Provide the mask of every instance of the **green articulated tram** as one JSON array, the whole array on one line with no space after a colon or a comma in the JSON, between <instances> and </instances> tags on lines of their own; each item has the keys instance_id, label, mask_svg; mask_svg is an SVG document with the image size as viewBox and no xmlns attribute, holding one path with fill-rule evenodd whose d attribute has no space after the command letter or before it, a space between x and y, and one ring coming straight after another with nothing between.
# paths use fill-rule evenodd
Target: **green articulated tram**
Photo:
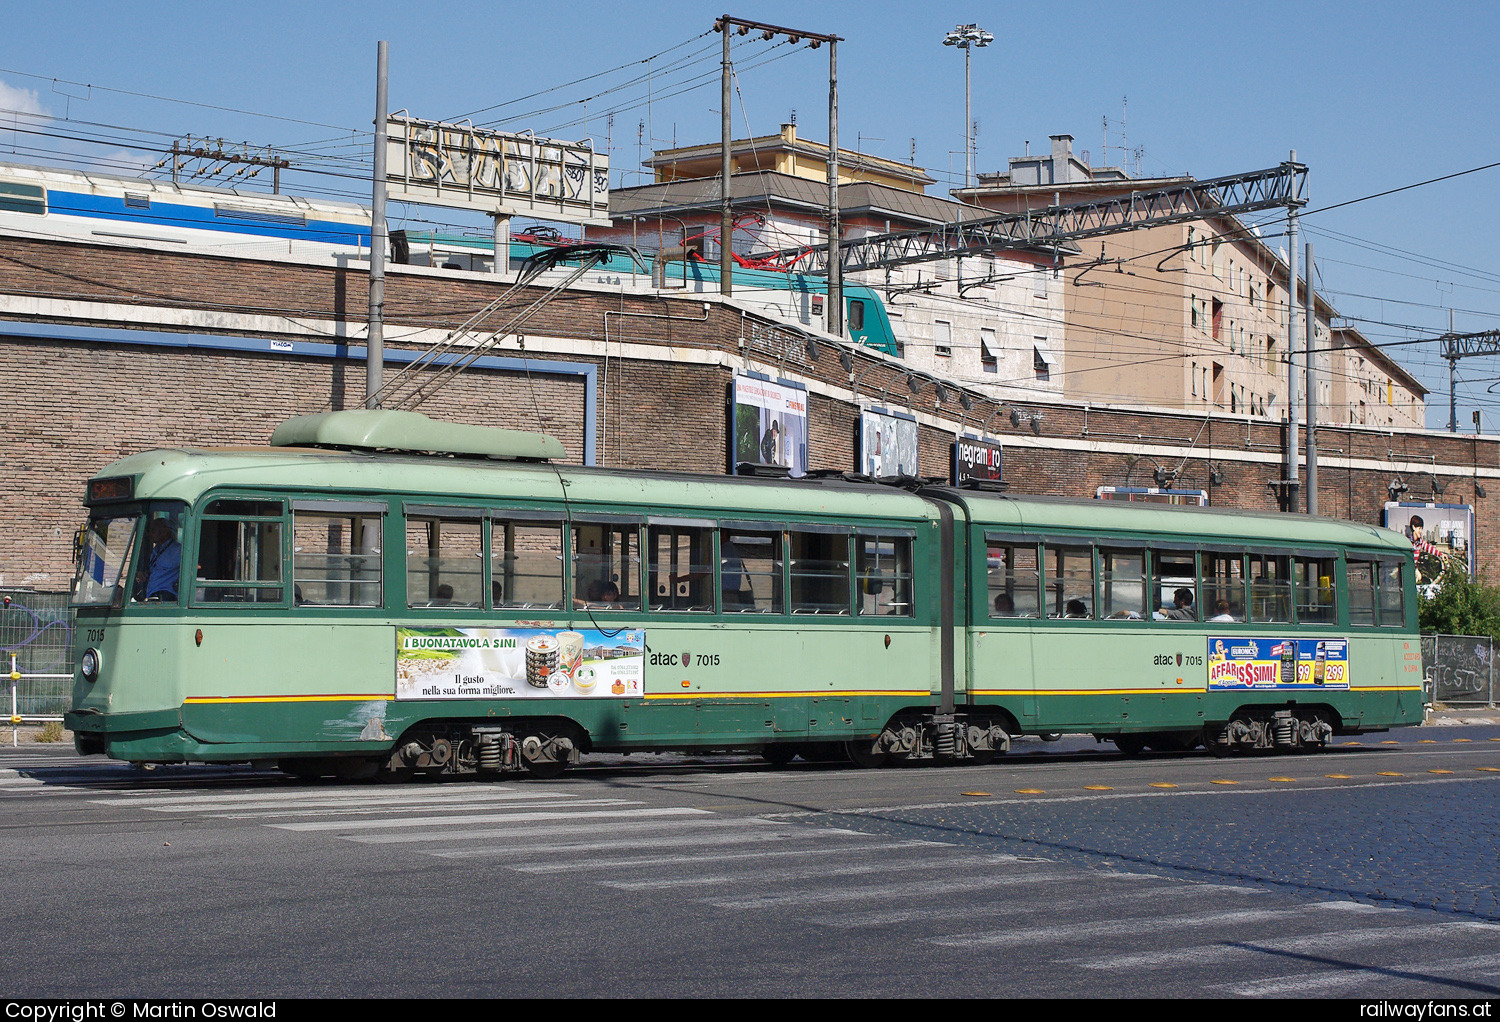
<instances>
[{"instance_id":1,"label":"green articulated tram","mask_svg":"<svg viewBox=\"0 0 1500 1022\"><path fill-rule=\"evenodd\" d=\"M68 724L79 750L140 763L257 762L303 776L554 775L589 751L752 750L772 762L844 756L863 766L905 760L987 762L1020 734L1090 733L1125 750L1315 750L1334 737L1421 722L1423 706L1410 543L1387 530L1326 519L1024 497L910 481L903 487L847 476L794 480L640 472L562 465L562 445L542 435L443 423L405 411L342 411L288 420L265 448L171 448L125 457L88 481L88 518L74 589L77 673Z\"/></svg>"}]
</instances>

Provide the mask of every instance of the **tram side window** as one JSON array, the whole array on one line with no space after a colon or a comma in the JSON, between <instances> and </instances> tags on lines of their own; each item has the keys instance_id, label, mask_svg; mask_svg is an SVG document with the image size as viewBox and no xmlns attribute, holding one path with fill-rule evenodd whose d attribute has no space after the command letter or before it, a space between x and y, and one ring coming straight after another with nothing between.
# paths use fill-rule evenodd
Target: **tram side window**
<instances>
[{"instance_id":1,"label":"tram side window","mask_svg":"<svg viewBox=\"0 0 1500 1022\"><path fill-rule=\"evenodd\" d=\"M1214 595L1208 585L1197 585L1194 557L1191 552L1159 551L1153 554L1154 572L1150 588L1153 620L1173 622L1196 622L1201 615L1213 618L1221 613L1228 613L1231 619L1242 620L1242 596L1232 603L1224 599L1225 610L1221 612L1215 609L1222 598ZM1240 609L1237 615L1229 611L1232 606Z\"/></svg>"},{"instance_id":2,"label":"tram side window","mask_svg":"<svg viewBox=\"0 0 1500 1022\"><path fill-rule=\"evenodd\" d=\"M1245 621L1248 596L1244 564L1245 558L1242 552L1205 552L1201 554L1202 574L1200 597L1208 621Z\"/></svg>"},{"instance_id":3,"label":"tram side window","mask_svg":"<svg viewBox=\"0 0 1500 1022\"><path fill-rule=\"evenodd\" d=\"M720 581L724 613L785 613L782 571L784 558L781 533L776 532L755 531L724 527L720 532Z\"/></svg>"},{"instance_id":4,"label":"tram side window","mask_svg":"<svg viewBox=\"0 0 1500 1022\"><path fill-rule=\"evenodd\" d=\"M1036 544L1011 544L991 536L987 540L988 603L990 616L996 618L1035 618L1040 616L1040 568Z\"/></svg>"},{"instance_id":5,"label":"tram side window","mask_svg":"<svg viewBox=\"0 0 1500 1022\"><path fill-rule=\"evenodd\" d=\"M564 583L562 525L560 521L553 522L496 518L491 521L491 555L490 560L491 606L496 609L562 609Z\"/></svg>"},{"instance_id":6,"label":"tram side window","mask_svg":"<svg viewBox=\"0 0 1500 1022\"><path fill-rule=\"evenodd\" d=\"M1405 623L1404 591L1401 561L1361 561L1349 560L1346 572L1351 625L1378 625L1388 627L1403 627Z\"/></svg>"},{"instance_id":7,"label":"tram side window","mask_svg":"<svg viewBox=\"0 0 1500 1022\"><path fill-rule=\"evenodd\" d=\"M1375 566L1372 562L1349 560L1346 566L1346 577L1350 619L1352 625L1376 625L1375 581L1376 577Z\"/></svg>"},{"instance_id":8,"label":"tram side window","mask_svg":"<svg viewBox=\"0 0 1500 1022\"><path fill-rule=\"evenodd\" d=\"M194 598L196 603L280 603L284 597L282 566L283 503L279 501L261 501L245 499L218 499L207 504L199 527L197 575Z\"/></svg>"},{"instance_id":9,"label":"tram side window","mask_svg":"<svg viewBox=\"0 0 1500 1022\"><path fill-rule=\"evenodd\" d=\"M898 536L862 535L855 538L855 578L858 596L856 611L861 616L876 615L914 617L912 594L911 538Z\"/></svg>"},{"instance_id":10,"label":"tram side window","mask_svg":"<svg viewBox=\"0 0 1500 1022\"><path fill-rule=\"evenodd\" d=\"M182 512L178 510L151 510L143 523L143 539L139 547L132 587L132 600L143 603L174 603L178 601L182 561Z\"/></svg>"},{"instance_id":11,"label":"tram side window","mask_svg":"<svg viewBox=\"0 0 1500 1022\"><path fill-rule=\"evenodd\" d=\"M1331 557L1297 557L1294 561L1294 583L1298 621L1304 623L1336 623L1335 591L1333 582L1335 560Z\"/></svg>"},{"instance_id":12,"label":"tram side window","mask_svg":"<svg viewBox=\"0 0 1500 1022\"><path fill-rule=\"evenodd\" d=\"M436 608L447 607L476 608L481 606L484 572L482 523L478 518L455 519L420 516L407 518L406 526L407 602L413 608Z\"/></svg>"},{"instance_id":13,"label":"tram side window","mask_svg":"<svg viewBox=\"0 0 1500 1022\"><path fill-rule=\"evenodd\" d=\"M790 550L790 593L792 614L850 614L849 556L850 535L842 534L792 530L789 534Z\"/></svg>"},{"instance_id":14,"label":"tram side window","mask_svg":"<svg viewBox=\"0 0 1500 1022\"><path fill-rule=\"evenodd\" d=\"M1402 562L1392 561L1382 561L1376 563L1376 599L1377 617L1379 625L1386 627L1403 627L1405 623L1403 568Z\"/></svg>"},{"instance_id":15,"label":"tram side window","mask_svg":"<svg viewBox=\"0 0 1500 1022\"><path fill-rule=\"evenodd\" d=\"M356 513L332 513L294 510L293 527L293 564L294 598L299 605L365 607L379 606L382 601L381 516Z\"/></svg>"},{"instance_id":16,"label":"tram side window","mask_svg":"<svg viewBox=\"0 0 1500 1022\"><path fill-rule=\"evenodd\" d=\"M633 524L575 523L572 528L574 571L574 600L577 607L598 611L640 610L641 606L639 583L640 564L639 527Z\"/></svg>"},{"instance_id":17,"label":"tram side window","mask_svg":"<svg viewBox=\"0 0 1500 1022\"><path fill-rule=\"evenodd\" d=\"M1049 544L1045 547L1047 612L1049 618L1088 619L1094 617L1094 589L1092 548L1085 546L1065 546Z\"/></svg>"},{"instance_id":18,"label":"tram side window","mask_svg":"<svg viewBox=\"0 0 1500 1022\"><path fill-rule=\"evenodd\" d=\"M1292 592L1288 556L1272 555L1251 553L1248 557L1249 566L1250 622L1285 623L1291 621Z\"/></svg>"},{"instance_id":19,"label":"tram side window","mask_svg":"<svg viewBox=\"0 0 1500 1022\"><path fill-rule=\"evenodd\" d=\"M651 594L650 609L710 613L714 611L713 530L705 527L653 525L648 528L648 590Z\"/></svg>"},{"instance_id":20,"label":"tram side window","mask_svg":"<svg viewBox=\"0 0 1500 1022\"><path fill-rule=\"evenodd\" d=\"M1145 551L1138 549L1134 550L1101 548L1099 552L1100 562L1100 599L1099 616L1113 620L1145 620Z\"/></svg>"}]
</instances>

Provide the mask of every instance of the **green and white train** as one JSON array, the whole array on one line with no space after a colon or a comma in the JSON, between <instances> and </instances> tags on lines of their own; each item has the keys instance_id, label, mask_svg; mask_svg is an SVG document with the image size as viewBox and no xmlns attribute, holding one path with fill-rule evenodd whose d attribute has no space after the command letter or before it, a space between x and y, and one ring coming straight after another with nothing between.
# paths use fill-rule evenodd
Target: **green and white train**
<instances>
[{"instance_id":1,"label":"green and white train","mask_svg":"<svg viewBox=\"0 0 1500 1022\"><path fill-rule=\"evenodd\" d=\"M1330 738L1421 722L1423 706L1410 543L1390 530L1327 519L1024 497L931 484L887 485L853 477L784 480L626 471L564 465L558 441L534 434L438 423L410 412L350 411L291 419L266 448L160 449L119 460L88 482L89 515L75 584L77 673L68 724L80 751L144 763L255 761L300 775L555 774L589 751L756 750L773 762L844 754L863 766L898 760L988 761L1020 734L1090 733L1125 750L1321 748Z\"/></svg>"}]
</instances>

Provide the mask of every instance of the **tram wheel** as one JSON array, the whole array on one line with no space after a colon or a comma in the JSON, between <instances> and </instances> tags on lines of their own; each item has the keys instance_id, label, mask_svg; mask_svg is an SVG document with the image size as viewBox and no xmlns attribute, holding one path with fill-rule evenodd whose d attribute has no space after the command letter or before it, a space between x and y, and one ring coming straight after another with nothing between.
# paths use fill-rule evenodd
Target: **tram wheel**
<instances>
[{"instance_id":1,"label":"tram wheel","mask_svg":"<svg viewBox=\"0 0 1500 1022\"><path fill-rule=\"evenodd\" d=\"M527 760L525 764L528 773L534 778L541 780L556 778L564 772L567 766L566 761L554 760Z\"/></svg>"},{"instance_id":2,"label":"tram wheel","mask_svg":"<svg viewBox=\"0 0 1500 1022\"><path fill-rule=\"evenodd\" d=\"M888 754L884 752L875 750L871 742L863 740L844 742L844 750L849 760L857 766L863 768L874 768L882 766L888 761Z\"/></svg>"},{"instance_id":3,"label":"tram wheel","mask_svg":"<svg viewBox=\"0 0 1500 1022\"><path fill-rule=\"evenodd\" d=\"M1121 753L1128 757L1138 756L1146 747L1146 742L1143 737L1133 734L1121 734L1111 737L1113 742Z\"/></svg>"}]
</instances>

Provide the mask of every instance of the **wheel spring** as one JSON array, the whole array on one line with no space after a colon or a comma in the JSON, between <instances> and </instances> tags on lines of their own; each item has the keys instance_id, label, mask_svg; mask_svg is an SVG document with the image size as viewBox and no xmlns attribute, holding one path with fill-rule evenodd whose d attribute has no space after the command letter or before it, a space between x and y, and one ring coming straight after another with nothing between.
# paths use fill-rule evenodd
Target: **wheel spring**
<instances>
[{"instance_id":1,"label":"wheel spring","mask_svg":"<svg viewBox=\"0 0 1500 1022\"><path fill-rule=\"evenodd\" d=\"M479 769L489 771L500 771L503 766L503 745L495 736L484 736L478 747L478 753Z\"/></svg>"},{"instance_id":2,"label":"wheel spring","mask_svg":"<svg viewBox=\"0 0 1500 1022\"><path fill-rule=\"evenodd\" d=\"M1288 717L1278 717L1275 722L1274 741L1277 746L1289 746L1293 744L1296 731L1296 722L1294 718Z\"/></svg>"},{"instance_id":3,"label":"wheel spring","mask_svg":"<svg viewBox=\"0 0 1500 1022\"><path fill-rule=\"evenodd\" d=\"M937 725L934 744L936 756L944 758L953 758L956 754L956 732L955 725L951 723L945 723Z\"/></svg>"}]
</instances>

